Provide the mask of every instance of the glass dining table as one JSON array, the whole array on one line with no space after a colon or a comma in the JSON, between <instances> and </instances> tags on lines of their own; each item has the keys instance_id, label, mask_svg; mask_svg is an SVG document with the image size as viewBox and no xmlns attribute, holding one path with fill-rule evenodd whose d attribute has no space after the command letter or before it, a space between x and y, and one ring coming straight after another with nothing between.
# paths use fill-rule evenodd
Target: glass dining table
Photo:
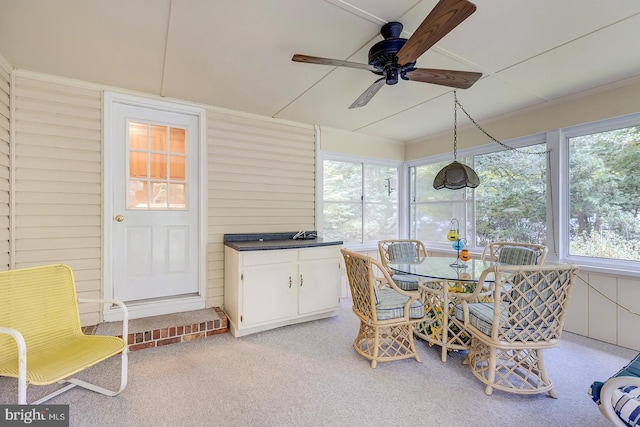
<instances>
[{"instance_id":1,"label":"glass dining table","mask_svg":"<svg viewBox=\"0 0 640 427\"><path fill-rule=\"evenodd\" d=\"M484 270L492 266L492 262L473 259L466 262L450 257L426 257L410 263L389 263L388 265L396 274L419 276L419 289L425 308L425 321L417 324L413 334L431 344L441 346L441 360L446 363L449 350L468 350L470 343L470 336L453 322L455 306L475 289ZM489 273L484 279L482 286L495 280L493 274Z\"/></svg>"},{"instance_id":2,"label":"glass dining table","mask_svg":"<svg viewBox=\"0 0 640 427\"><path fill-rule=\"evenodd\" d=\"M483 271L494 264L491 262L474 259L464 262L447 257L437 257L422 257L418 261L409 263L388 263L388 266L399 274L405 274L414 275L430 279L437 279L451 281L477 282ZM487 280L493 280L489 276Z\"/></svg>"}]
</instances>

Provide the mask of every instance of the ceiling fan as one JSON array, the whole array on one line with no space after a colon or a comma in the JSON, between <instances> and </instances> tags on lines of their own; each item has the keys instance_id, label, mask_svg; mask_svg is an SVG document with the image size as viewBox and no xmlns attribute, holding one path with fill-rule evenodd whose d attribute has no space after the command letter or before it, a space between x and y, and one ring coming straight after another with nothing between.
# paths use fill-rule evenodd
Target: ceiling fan
<instances>
[{"instance_id":1,"label":"ceiling fan","mask_svg":"<svg viewBox=\"0 0 640 427\"><path fill-rule=\"evenodd\" d=\"M378 42L371 47L368 54L369 64L297 54L292 57L293 61L324 65L339 66L367 70L382 76L358 97L349 108L351 109L365 106L385 84L394 85L401 79L441 85L463 89L467 89L482 77L482 73L463 71L437 69L415 68L416 60L425 52L477 10L475 4L465 0L440 0L409 39L400 38L403 26L400 22L389 22L382 26L381 31L384 40Z\"/></svg>"}]
</instances>

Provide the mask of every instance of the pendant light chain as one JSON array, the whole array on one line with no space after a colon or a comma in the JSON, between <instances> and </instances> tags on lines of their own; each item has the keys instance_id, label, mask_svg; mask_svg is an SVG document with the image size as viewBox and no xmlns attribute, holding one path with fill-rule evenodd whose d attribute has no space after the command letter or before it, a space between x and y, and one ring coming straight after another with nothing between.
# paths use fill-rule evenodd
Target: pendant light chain
<instances>
[{"instance_id":1,"label":"pendant light chain","mask_svg":"<svg viewBox=\"0 0 640 427\"><path fill-rule=\"evenodd\" d=\"M498 140L491 135L474 120L457 99L456 91L454 89L454 100L456 107L456 112L458 105L464 113L477 128L489 138L496 143L507 149L514 150L521 152L525 154L545 154L550 153L551 150L540 151L536 152L523 151L522 149L515 148L507 145ZM454 159L455 161L456 133L456 114L454 111Z\"/></svg>"},{"instance_id":2,"label":"pendant light chain","mask_svg":"<svg viewBox=\"0 0 640 427\"><path fill-rule=\"evenodd\" d=\"M454 147L453 151L454 157L454 161L458 160L457 159L457 110L458 102L457 97L457 93L454 89L454 143Z\"/></svg>"}]
</instances>

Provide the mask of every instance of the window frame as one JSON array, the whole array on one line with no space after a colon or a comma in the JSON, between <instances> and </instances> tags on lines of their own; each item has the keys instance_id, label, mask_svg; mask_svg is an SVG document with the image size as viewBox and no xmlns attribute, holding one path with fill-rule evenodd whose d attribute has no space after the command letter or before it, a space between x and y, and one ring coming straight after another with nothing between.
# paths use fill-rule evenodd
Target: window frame
<instances>
[{"instance_id":1,"label":"window frame","mask_svg":"<svg viewBox=\"0 0 640 427\"><path fill-rule=\"evenodd\" d=\"M457 150L457 159L471 157L472 164L475 164L475 156L508 150L507 148L502 147L495 143L491 143L483 145ZM549 148L548 141L545 133L539 133L506 141L502 141L510 147L515 148L525 148L534 145L547 143L547 151ZM410 185L409 168L417 166L421 166L436 163L453 161L452 153L445 153L405 162L407 170L407 185ZM451 243L446 240L446 236L443 235L442 242L436 241L425 241L429 248L435 251L442 252L452 252ZM469 193L469 211L474 223L473 228L475 231L475 220L476 208L475 189L468 189ZM472 254L478 256L482 253L484 247L476 246L474 238L472 243L467 247ZM412 224L409 224L410 220L411 207L410 200L407 200L405 215L408 226L406 236L410 236L409 230ZM550 214L549 211L549 195L547 190L547 228L549 229ZM455 218L461 222L468 219Z\"/></svg>"},{"instance_id":2,"label":"window frame","mask_svg":"<svg viewBox=\"0 0 640 427\"><path fill-rule=\"evenodd\" d=\"M324 221L323 217L324 207L324 160L347 162L378 166L383 166L397 169L397 210L398 214L397 223L397 235L389 238L397 238L405 233L403 230L407 228L407 223L402 219L406 216L403 214L406 196L407 184L404 178L404 162L342 153L336 152L322 151L319 156L319 172L317 176L318 183L317 188L317 201L316 220L318 231L323 230ZM345 242L343 246L349 250L358 251L377 250L377 241L365 241L361 243ZM364 180L360 183L364 186Z\"/></svg>"},{"instance_id":3,"label":"window frame","mask_svg":"<svg viewBox=\"0 0 640 427\"><path fill-rule=\"evenodd\" d=\"M640 126L640 112L627 115L611 118L564 128L554 133L559 150L558 162L562 166L558 169L562 174L562 180L557 185L560 203L558 215L560 228L559 232L558 259L562 262L578 264L582 270L635 277L640 277L640 261L596 258L584 256L570 255L569 248L569 222L570 218L569 159L569 139L575 137L635 126Z\"/></svg>"},{"instance_id":4,"label":"window frame","mask_svg":"<svg viewBox=\"0 0 640 427\"><path fill-rule=\"evenodd\" d=\"M548 262L576 263L582 271L616 275L635 278L640 276L640 262L636 261L595 258L569 255L569 147L568 138L634 126L640 126L640 112L548 131L503 141L508 147L519 148L544 143L550 152L548 160L546 203ZM323 207L322 167L324 159L343 161L369 162L380 165L395 165L398 169L398 238L409 238L411 226L410 221L410 182L409 171L411 167L443 162L452 162L454 153L449 152L403 162L369 158L362 156L331 152L320 152L317 222L321 230ZM458 159L505 150L493 141L486 144L457 150ZM443 235L443 242L426 241L429 251L453 253L450 244ZM376 249L371 242L358 245L346 244L349 249L363 251ZM468 248L473 255L479 256L483 249L474 245ZM473 208L473 219L475 223L475 190L472 190Z\"/></svg>"}]
</instances>

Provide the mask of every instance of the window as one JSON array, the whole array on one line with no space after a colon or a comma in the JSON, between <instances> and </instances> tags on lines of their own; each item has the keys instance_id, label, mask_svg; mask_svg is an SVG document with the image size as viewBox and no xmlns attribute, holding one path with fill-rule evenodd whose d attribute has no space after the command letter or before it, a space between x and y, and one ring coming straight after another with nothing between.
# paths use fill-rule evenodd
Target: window
<instances>
[{"instance_id":1,"label":"window","mask_svg":"<svg viewBox=\"0 0 640 427\"><path fill-rule=\"evenodd\" d=\"M129 193L128 208L133 209L184 209L186 205L185 195L186 181L185 165L186 161L186 129L143 123L129 122L128 154L129 158Z\"/></svg>"},{"instance_id":2,"label":"window","mask_svg":"<svg viewBox=\"0 0 640 427\"><path fill-rule=\"evenodd\" d=\"M536 243L546 245L546 213L547 165L546 144L538 144L522 150L507 150L475 156L476 171L482 184L475 189L476 215L476 228L475 245L482 247L493 241L514 241L526 243Z\"/></svg>"},{"instance_id":3,"label":"window","mask_svg":"<svg viewBox=\"0 0 640 427\"><path fill-rule=\"evenodd\" d=\"M347 243L362 243L398 237L398 167L353 161L326 159L323 163L323 210L322 231L324 238L341 240Z\"/></svg>"},{"instance_id":4,"label":"window","mask_svg":"<svg viewBox=\"0 0 640 427\"><path fill-rule=\"evenodd\" d=\"M434 190L433 181L437 173L451 161L450 161L412 167L409 168L410 180L410 219L411 237L427 242L445 242L447 233L451 227L451 220L455 217L459 222L460 230L460 236L467 239L474 234L472 216L473 207L472 190L467 188L456 190ZM469 159L459 159L457 160L470 165Z\"/></svg>"},{"instance_id":5,"label":"window","mask_svg":"<svg viewBox=\"0 0 640 427\"><path fill-rule=\"evenodd\" d=\"M446 242L446 235L451 226L451 220L455 218L459 223L461 237L465 238L469 246L484 247L489 241L515 241L546 244L546 171L547 165L546 144L534 144L522 150L505 150L474 155L458 160L472 166L480 178L481 185L474 190L467 188L456 190L435 190L432 184L435 176L449 161L410 167L410 213L411 237L438 245Z\"/></svg>"},{"instance_id":6,"label":"window","mask_svg":"<svg viewBox=\"0 0 640 427\"><path fill-rule=\"evenodd\" d=\"M569 168L569 201L568 250L570 256L575 256L619 260L640 260L640 126L633 126L599 132L567 137Z\"/></svg>"},{"instance_id":7,"label":"window","mask_svg":"<svg viewBox=\"0 0 640 427\"><path fill-rule=\"evenodd\" d=\"M478 252L490 241L514 241L545 244L550 249L548 260L575 263L588 268L607 271L614 270L636 276L640 270L640 113L548 132L508 141L506 145L515 149L506 149L494 143L458 151L458 160L472 166L482 182L476 189L434 190L432 183L437 173L452 160L449 153L407 163L402 167L408 174L400 176L400 196L386 193L385 179L395 175L398 168L337 159L325 162L324 214L326 235L350 242L373 242L381 238L407 237L422 240L434 251L452 251L451 243L445 238L455 218L458 222L460 236L466 239L467 247ZM391 180L390 189L395 190L397 185Z\"/></svg>"}]
</instances>

